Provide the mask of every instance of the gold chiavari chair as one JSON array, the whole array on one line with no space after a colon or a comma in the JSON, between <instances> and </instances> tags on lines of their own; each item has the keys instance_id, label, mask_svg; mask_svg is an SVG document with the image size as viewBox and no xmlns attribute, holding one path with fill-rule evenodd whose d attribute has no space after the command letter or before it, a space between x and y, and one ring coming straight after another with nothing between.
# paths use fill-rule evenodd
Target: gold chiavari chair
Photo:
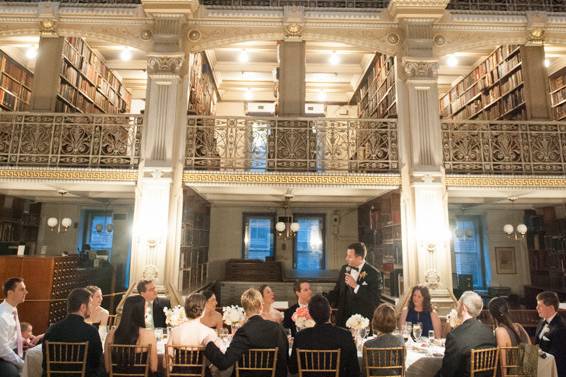
<instances>
[{"instance_id":1,"label":"gold chiavari chair","mask_svg":"<svg viewBox=\"0 0 566 377\"><path fill-rule=\"evenodd\" d=\"M525 376L520 369L521 368L519 360L519 347L499 347L499 362L501 369L501 376L512 377Z\"/></svg>"},{"instance_id":2,"label":"gold chiavari chair","mask_svg":"<svg viewBox=\"0 0 566 377\"><path fill-rule=\"evenodd\" d=\"M166 345L165 362L166 377L205 377L206 363L203 347L191 347L175 345Z\"/></svg>"},{"instance_id":3,"label":"gold chiavari chair","mask_svg":"<svg viewBox=\"0 0 566 377\"><path fill-rule=\"evenodd\" d=\"M405 367L406 351L405 347L381 348L370 348L364 347L363 352L363 360L365 372L365 376L374 376L401 377L405 377Z\"/></svg>"},{"instance_id":4,"label":"gold chiavari chair","mask_svg":"<svg viewBox=\"0 0 566 377\"><path fill-rule=\"evenodd\" d=\"M115 315L109 315L108 318L107 323L107 327L108 329L112 329L113 327L118 325L117 320L116 322L117 316Z\"/></svg>"},{"instance_id":5,"label":"gold chiavari chair","mask_svg":"<svg viewBox=\"0 0 566 377\"><path fill-rule=\"evenodd\" d=\"M145 346L128 345L114 344L109 346L108 352L110 352L111 364L109 375L111 377L147 377L149 372L149 368L151 345Z\"/></svg>"},{"instance_id":6,"label":"gold chiavari chair","mask_svg":"<svg viewBox=\"0 0 566 377\"><path fill-rule=\"evenodd\" d=\"M249 349L247 352L243 353L240 359L236 365L236 377L244 377L248 371L254 375L258 375L253 372L264 372L267 377L270 372L271 377L275 377L277 364L278 347L271 349Z\"/></svg>"},{"instance_id":7,"label":"gold chiavari chair","mask_svg":"<svg viewBox=\"0 0 566 377\"><path fill-rule=\"evenodd\" d=\"M339 377L340 369L340 357L341 351L340 349L328 350L315 350L297 349L298 376L302 377L305 373L310 376L315 375L320 375L326 377L333 375Z\"/></svg>"},{"instance_id":8,"label":"gold chiavari chair","mask_svg":"<svg viewBox=\"0 0 566 377\"><path fill-rule=\"evenodd\" d=\"M44 346L46 354L46 373L47 377L56 376L85 377L88 351L88 342L79 342L75 343L65 342L57 342L45 341Z\"/></svg>"},{"instance_id":9,"label":"gold chiavari chair","mask_svg":"<svg viewBox=\"0 0 566 377\"><path fill-rule=\"evenodd\" d=\"M494 377L496 377L498 364L499 350L498 348L486 348L482 349L472 349L470 353L470 377L474 377L479 374L479 375L484 376L488 375L488 372L492 372Z\"/></svg>"}]
</instances>

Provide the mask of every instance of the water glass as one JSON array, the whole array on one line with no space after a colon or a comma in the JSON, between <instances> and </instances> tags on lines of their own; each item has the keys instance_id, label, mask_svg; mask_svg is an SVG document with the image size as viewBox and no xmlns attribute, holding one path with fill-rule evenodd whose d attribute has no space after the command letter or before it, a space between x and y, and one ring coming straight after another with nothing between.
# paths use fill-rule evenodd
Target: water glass
<instances>
[{"instance_id":1,"label":"water glass","mask_svg":"<svg viewBox=\"0 0 566 377\"><path fill-rule=\"evenodd\" d=\"M435 335L434 330L429 330L428 333L428 337L430 344L433 344L435 337Z\"/></svg>"},{"instance_id":2,"label":"water glass","mask_svg":"<svg viewBox=\"0 0 566 377\"><path fill-rule=\"evenodd\" d=\"M163 328L156 328L155 327L154 332L157 342L160 342L163 338L163 333L164 335Z\"/></svg>"},{"instance_id":3,"label":"water glass","mask_svg":"<svg viewBox=\"0 0 566 377\"><path fill-rule=\"evenodd\" d=\"M413 336L415 341L417 341L421 338L422 334L422 323L419 322L414 324L412 329L413 331Z\"/></svg>"}]
</instances>

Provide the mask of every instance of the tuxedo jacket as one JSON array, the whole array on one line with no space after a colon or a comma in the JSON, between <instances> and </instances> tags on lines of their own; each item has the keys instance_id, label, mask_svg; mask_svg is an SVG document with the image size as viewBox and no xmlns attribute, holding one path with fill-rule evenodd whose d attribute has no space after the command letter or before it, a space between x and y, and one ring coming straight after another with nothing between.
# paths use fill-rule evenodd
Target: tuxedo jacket
<instances>
[{"instance_id":1,"label":"tuxedo jacket","mask_svg":"<svg viewBox=\"0 0 566 377\"><path fill-rule=\"evenodd\" d=\"M358 277L357 284L360 286L356 294L353 288L345 284L345 275L347 265L342 266L334 290L329 293L329 298L338 310L336 314L336 325L344 327L347 320L352 314L359 314L371 320L374 310L380 302L381 291L383 288L383 278L381 272L367 262L366 261Z\"/></svg>"},{"instance_id":2,"label":"tuxedo jacket","mask_svg":"<svg viewBox=\"0 0 566 377\"><path fill-rule=\"evenodd\" d=\"M559 312L549 324L549 330L540 340L540 334L545 324L544 320L540 321L537 327L535 335L535 344L538 344L542 351L552 354L555 358L559 377L566 377L566 324Z\"/></svg>"},{"instance_id":3,"label":"tuxedo jacket","mask_svg":"<svg viewBox=\"0 0 566 377\"><path fill-rule=\"evenodd\" d=\"M471 349L487 348L496 347L496 339L493 330L476 319L468 319L462 324L451 331L446 338L446 347L441 370L437 373L436 377L468 377L470 374L470 353ZM491 377L492 373L488 375Z\"/></svg>"},{"instance_id":4,"label":"tuxedo jacket","mask_svg":"<svg viewBox=\"0 0 566 377\"><path fill-rule=\"evenodd\" d=\"M102 344L97 329L93 326L85 323L84 318L78 315L68 314L66 318L50 326L44 336L43 348L46 341L57 342L88 342L88 349L86 369L86 376L91 377L100 376L103 371ZM42 377L46 377L46 353L44 350L42 363L43 371Z\"/></svg>"},{"instance_id":5,"label":"tuxedo jacket","mask_svg":"<svg viewBox=\"0 0 566 377\"><path fill-rule=\"evenodd\" d=\"M170 303L166 302L168 300L157 298L153 301L153 319L155 328L167 328L166 321L166 317L164 311L163 311L165 307L171 307Z\"/></svg>"},{"instance_id":6,"label":"tuxedo jacket","mask_svg":"<svg viewBox=\"0 0 566 377\"><path fill-rule=\"evenodd\" d=\"M283 327L284 327L291 330L291 335L294 337L297 332L296 328L295 323L292 319L292 317L295 312L299 307L298 303L294 305L285 310L284 314Z\"/></svg>"},{"instance_id":7,"label":"tuxedo jacket","mask_svg":"<svg viewBox=\"0 0 566 377\"><path fill-rule=\"evenodd\" d=\"M205 350L205 355L209 361L221 370L225 370L239 361L242 354L253 348L273 348L278 347L278 352L276 374L277 377L287 377L288 341L282 327L278 324L268 320L264 320L260 315L256 315L249 318L247 322L235 333L231 343L225 353L222 353L212 341L208 343Z\"/></svg>"},{"instance_id":8,"label":"tuxedo jacket","mask_svg":"<svg viewBox=\"0 0 566 377\"><path fill-rule=\"evenodd\" d=\"M360 369L357 356L357 351L351 333L344 329L334 326L329 323L317 325L315 327L302 330L295 335L292 352L289 362L289 371L296 374L298 370L297 349L326 350L337 349L341 349L340 364L340 377L360 376Z\"/></svg>"}]
</instances>

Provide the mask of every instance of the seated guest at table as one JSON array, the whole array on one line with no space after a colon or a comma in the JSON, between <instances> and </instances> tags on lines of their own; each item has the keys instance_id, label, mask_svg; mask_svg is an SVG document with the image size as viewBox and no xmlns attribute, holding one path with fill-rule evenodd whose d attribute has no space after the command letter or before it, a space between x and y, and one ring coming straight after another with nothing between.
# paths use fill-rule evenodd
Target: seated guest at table
<instances>
[{"instance_id":1,"label":"seated guest at table","mask_svg":"<svg viewBox=\"0 0 566 377\"><path fill-rule=\"evenodd\" d=\"M294 285L294 291L297 297L297 304L290 307L284 312L283 326L291 330L291 335L294 337L297 331L296 328L295 323L292 318L296 310L300 307L306 307L310 301L312 295L312 291L309 282L305 280L297 280Z\"/></svg>"},{"instance_id":2,"label":"seated guest at table","mask_svg":"<svg viewBox=\"0 0 566 377\"><path fill-rule=\"evenodd\" d=\"M22 342L23 340L23 346L24 350L26 350L36 345L35 337L33 334L33 326L28 322L22 322L20 323Z\"/></svg>"},{"instance_id":3,"label":"seated guest at table","mask_svg":"<svg viewBox=\"0 0 566 377\"><path fill-rule=\"evenodd\" d=\"M469 377L470 363L469 357L471 349L496 347L496 342L495 337L491 328L483 324L477 319L483 307L483 302L481 297L476 293L472 291L465 291L461 296L457 305L457 311L462 324L452 330L448 335L445 342L446 347L441 370L437 373L436 377Z\"/></svg>"},{"instance_id":4,"label":"seated guest at table","mask_svg":"<svg viewBox=\"0 0 566 377\"><path fill-rule=\"evenodd\" d=\"M278 347L278 351L276 372L276 376L286 376L287 372L288 346L287 338L280 325L271 321L265 320L260 316L263 308L263 300L259 291L252 288L245 291L241 297L241 304L244 309L247 320L245 324L237 330L226 352L222 353L212 340L207 345L205 351L205 355L209 361L221 370L226 370L240 360L242 354L253 348L273 348Z\"/></svg>"},{"instance_id":5,"label":"seated guest at table","mask_svg":"<svg viewBox=\"0 0 566 377\"><path fill-rule=\"evenodd\" d=\"M546 291L538 294L536 298L537 300L537 311L541 319L537 327L535 334L535 344L539 345L542 351L552 354L555 358L559 377L566 377L566 324L564 320L558 312L559 304L559 300L558 295L554 292Z\"/></svg>"},{"instance_id":6,"label":"seated guest at table","mask_svg":"<svg viewBox=\"0 0 566 377\"><path fill-rule=\"evenodd\" d=\"M219 330L223 328L223 319L221 314L217 310L216 312L217 300L215 295L211 290L206 290L201 293L205 296L207 301L201 319L200 317L200 322L205 325L209 327L214 329Z\"/></svg>"},{"instance_id":7,"label":"seated guest at table","mask_svg":"<svg viewBox=\"0 0 566 377\"><path fill-rule=\"evenodd\" d=\"M160 328L166 328L166 318L163 309L167 306L171 306L160 302L155 284L152 280L142 280L137 284L137 288L139 295L145 299L145 328L149 329Z\"/></svg>"},{"instance_id":8,"label":"seated guest at table","mask_svg":"<svg viewBox=\"0 0 566 377\"><path fill-rule=\"evenodd\" d=\"M272 307L275 300L275 295L272 289L267 285L263 285L259 288L259 292L262 294L263 302L263 309L261 313L262 319L268 320L279 323L282 323L283 319L283 313Z\"/></svg>"},{"instance_id":9,"label":"seated guest at table","mask_svg":"<svg viewBox=\"0 0 566 377\"><path fill-rule=\"evenodd\" d=\"M307 328L297 333L294 339L292 352L289 362L289 371L296 374L298 370L297 349L316 350L325 350L340 349L340 371L339 376L344 377L359 376L360 372L356 347L350 332L342 328L335 326L330 323L330 315L331 309L328 300L323 296L318 294L313 296L308 305L309 312L316 324L313 328Z\"/></svg>"},{"instance_id":10,"label":"seated guest at table","mask_svg":"<svg viewBox=\"0 0 566 377\"><path fill-rule=\"evenodd\" d=\"M129 345L135 345L140 347L147 346L151 347L148 355L149 367L152 372L156 372L158 367L157 348L157 340L152 329L145 329L144 311L145 301L136 296L132 296L125 300L121 319L118 327L108 332L105 343L105 356L104 361L107 372L110 372L111 366L111 352L107 352L112 344Z\"/></svg>"},{"instance_id":11,"label":"seated guest at table","mask_svg":"<svg viewBox=\"0 0 566 377\"><path fill-rule=\"evenodd\" d=\"M28 292L22 278L16 277L7 279L4 283L3 290L5 299L0 305L0 376L5 377L19 377L20 369L24 366L23 353L23 340L21 336L20 324L17 310L17 306L25 301L25 298Z\"/></svg>"},{"instance_id":12,"label":"seated guest at table","mask_svg":"<svg viewBox=\"0 0 566 377\"><path fill-rule=\"evenodd\" d=\"M91 296L90 292L83 288L77 288L72 290L67 299L67 314L66 318L49 327L44 336L44 342L88 342L88 352L86 366L86 376L89 377L101 376L103 374L102 361L102 345L97 329L85 322L85 318L89 315ZM43 376L45 377L47 373L46 366L46 352L44 352L42 365L43 369Z\"/></svg>"},{"instance_id":13,"label":"seated guest at table","mask_svg":"<svg viewBox=\"0 0 566 377\"><path fill-rule=\"evenodd\" d=\"M400 315L399 324L399 328L401 329L405 326L406 322L417 323L422 323L422 332L423 336L428 336L429 330L434 330L436 339L442 337L442 328L440 319L437 313L433 309L431 303L431 297L428 288L429 287L417 285L412 288L411 296L408 301L408 307L404 308Z\"/></svg>"},{"instance_id":14,"label":"seated guest at table","mask_svg":"<svg viewBox=\"0 0 566 377\"><path fill-rule=\"evenodd\" d=\"M396 325L396 314L395 309L391 304L383 303L378 306L374 312L371 324L372 330L376 337L365 342L363 346L371 348L385 348L400 347L404 346L404 338L400 335L393 335Z\"/></svg>"},{"instance_id":15,"label":"seated guest at table","mask_svg":"<svg viewBox=\"0 0 566 377\"><path fill-rule=\"evenodd\" d=\"M178 345L196 347L205 347L210 340L220 345L216 332L209 327L201 323L200 319L205 307L208 304L206 298L203 294L195 293L188 296L185 301L184 308L188 320L180 325L172 328L168 343L174 345Z\"/></svg>"},{"instance_id":16,"label":"seated guest at table","mask_svg":"<svg viewBox=\"0 0 566 377\"><path fill-rule=\"evenodd\" d=\"M91 324L98 328L98 327L107 325L109 314L109 312L101 306L103 298L101 288L92 285L85 288L91 293L92 298L91 302L90 315L86 320L86 322Z\"/></svg>"}]
</instances>

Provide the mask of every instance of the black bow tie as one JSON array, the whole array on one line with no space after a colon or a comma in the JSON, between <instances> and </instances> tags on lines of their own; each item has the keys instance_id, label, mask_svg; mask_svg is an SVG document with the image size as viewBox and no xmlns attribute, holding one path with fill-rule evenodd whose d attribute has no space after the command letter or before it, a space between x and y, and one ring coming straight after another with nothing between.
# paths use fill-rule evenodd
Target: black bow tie
<instances>
[{"instance_id":1,"label":"black bow tie","mask_svg":"<svg viewBox=\"0 0 566 377\"><path fill-rule=\"evenodd\" d=\"M359 268L357 267L355 267L349 266L350 270L354 270L359 272Z\"/></svg>"}]
</instances>

